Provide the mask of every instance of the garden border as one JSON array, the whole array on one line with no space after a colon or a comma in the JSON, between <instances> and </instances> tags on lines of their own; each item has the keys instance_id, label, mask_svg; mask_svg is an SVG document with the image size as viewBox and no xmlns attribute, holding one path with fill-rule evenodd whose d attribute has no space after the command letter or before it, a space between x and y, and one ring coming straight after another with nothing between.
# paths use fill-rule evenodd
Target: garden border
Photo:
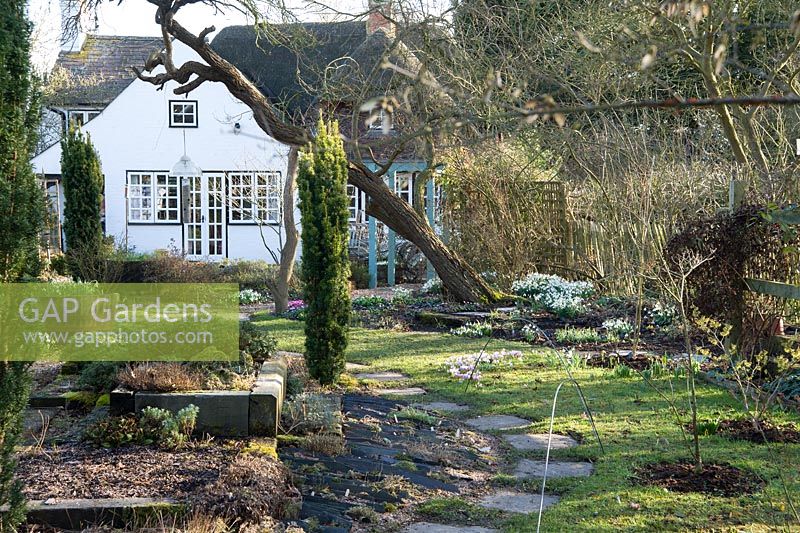
<instances>
[{"instance_id":1,"label":"garden border","mask_svg":"<svg viewBox=\"0 0 800 533\"><path fill-rule=\"evenodd\" d=\"M141 412L145 407L157 407L166 409L174 413L190 404L196 405L199 409L195 431L198 433L224 437L244 437L251 436L276 437L286 388L287 364L285 357L263 363L251 391L193 391L168 393L141 391L129 391L119 387L110 393L110 408L113 415Z\"/></svg>"},{"instance_id":2,"label":"garden border","mask_svg":"<svg viewBox=\"0 0 800 533\"><path fill-rule=\"evenodd\" d=\"M117 527L125 527L132 520L138 517L158 516L163 513L170 514L177 514L185 512L187 506L174 499L160 498L100 498L96 499L64 499L32 500L27 502L26 522L63 530L80 530L101 523ZM7 512L8 505L0 507L0 513Z\"/></svg>"}]
</instances>

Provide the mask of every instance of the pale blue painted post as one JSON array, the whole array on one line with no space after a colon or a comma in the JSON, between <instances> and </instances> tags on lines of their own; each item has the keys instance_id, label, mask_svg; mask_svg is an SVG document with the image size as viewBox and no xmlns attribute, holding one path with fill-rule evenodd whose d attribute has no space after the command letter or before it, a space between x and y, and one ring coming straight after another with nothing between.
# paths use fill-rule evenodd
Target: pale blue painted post
<instances>
[{"instance_id":1,"label":"pale blue painted post","mask_svg":"<svg viewBox=\"0 0 800 533\"><path fill-rule=\"evenodd\" d=\"M373 289L377 287L377 226L376 219L370 216L368 219L368 259L369 281L369 288Z\"/></svg>"},{"instance_id":2,"label":"pale blue painted post","mask_svg":"<svg viewBox=\"0 0 800 533\"><path fill-rule=\"evenodd\" d=\"M435 216L434 193L434 180L431 176L427 183L427 213L428 221L431 227L435 232ZM431 262L427 261L426 281L435 277L436 273Z\"/></svg>"},{"instance_id":3,"label":"pale blue painted post","mask_svg":"<svg viewBox=\"0 0 800 533\"><path fill-rule=\"evenodd\" d=\"M396 235L393 230L389 229L388 238L387 272L387 283L390 287L395 285L395 271L396 249ZM389 171L389 181L388 185L391 191L395 191L395 175L393 171Z\"/></svg>"}]
</instances>

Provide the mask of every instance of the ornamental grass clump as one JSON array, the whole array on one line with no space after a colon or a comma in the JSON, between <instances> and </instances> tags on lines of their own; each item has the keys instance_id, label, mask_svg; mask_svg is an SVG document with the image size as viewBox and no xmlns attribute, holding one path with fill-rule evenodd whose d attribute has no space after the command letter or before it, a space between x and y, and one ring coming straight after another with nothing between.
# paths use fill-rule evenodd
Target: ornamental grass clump
<instances>
[{"instance_id":1,"label":"ornamental grass clump","mask_svg":"<svg viewBox=\"0 0 800 533\"><path fill-rule=\"evenodd\" d=\"M519 361L522 357L522 352L515 350L507 350L503 350L490 353L482 351L477 353L450 357L445 362L445 367L450 375L462 381L480 381L482 376L481 369L487 369L494 366L513 366L515 361Z\"/></svg>"},{"instance_id":2,"label":"ornamental grass clump","mask_svg":"<svg viewBox=\"0 0 800 533\"><path fill-rule=\"evenodd\" d=\"M585 300L595 292L591 283L583 281L570 281L555 275L533 273L520 280L515 281L512 285L512 293L530 299L536 305L548 311L563 317L573 317L585 312Z\"/></svg>"}]
</instances>

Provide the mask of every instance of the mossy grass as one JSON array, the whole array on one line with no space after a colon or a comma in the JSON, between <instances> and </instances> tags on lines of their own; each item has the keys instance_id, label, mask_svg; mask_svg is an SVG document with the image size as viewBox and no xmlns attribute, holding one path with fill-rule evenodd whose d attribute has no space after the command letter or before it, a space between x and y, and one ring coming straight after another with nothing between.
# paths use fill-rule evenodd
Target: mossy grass
<instances>
[{"instance_id":1,"label":"mossy grass","mask_svg":"<svg viewBox=\"0 0 800 533\"><path fill-rule=\"evenodd\" d=\"M763 491L752 495L730 498L694 493L674 493L638 483L634 475L637 467L662 461L682 461L690 458L679 427L664 398L634 373L628 377L615 376L614 370L592 367L571 369L586 395L605 448L604 455L592 435L592 427L583 415L580 400L572 387L566 386L561 391L555 417L555 432L573 431L584 436L583 443L576 448L554 451L550 458L593 460L596 473L589 478L548 480L548 492L559 494L562 500L543 516L542 531L647 531L730 530L763 531L797 526L785 497L779 474L783 475L790 497L800 503L800 444L783 444L776 446L757 445L712 434L700 437L705 462L724 462L755 473L766 481ZM487 340L417 332L399 332L353 328L346 360L368 364L376 371L403 371L414 385L424 387L429 393L426 400L444 400L471 406L470 415L509 414L535 421L532 432L547 432L554 390L567 377L555 358L544 348L528 348L521 344L493 339L487 349L525 349L525 357L512 368L484 369L480 387L455 380L445 371L444 360L451 356L479 352ZM700 419L735 418L742 410L726 390L700 382L697 386ZM264 314L254 317L258 325L271 331L279 340L279 350L301 351L304 343L301 322L273 318ZM500 518L481 521L475 506L468 506L468 515L453 513L454 523L470 523L473 518L488 528L490 523L506 531L535 531L536 520L528 516L492 515ZM439 510L459 507L461 500L449 503L436 500L421 507L432 519ZM497 485L534 490L540 485L535 479L516 486L510 478L495 476ZM800 421L796 413L774 410L769 415L776 424ZM499 473L508 474L519 457L541 457L534 452L508 455L507 467ZM672 385L679 400L685 393L685 379L673 379ZM670 395L669 375L654 380L665 394Z\"/></svg>"}]
</instances>

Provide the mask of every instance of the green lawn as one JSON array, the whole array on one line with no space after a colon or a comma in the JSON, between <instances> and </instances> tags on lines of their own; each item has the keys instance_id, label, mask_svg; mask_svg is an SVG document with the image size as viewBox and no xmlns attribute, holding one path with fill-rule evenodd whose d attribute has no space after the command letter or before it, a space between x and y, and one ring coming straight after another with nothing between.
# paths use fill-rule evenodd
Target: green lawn
<instances>
[{"instance_id":1,"label":"green lawn","mask_svg":"<svg viewBox=\"0 0 800 533\"><path fill-rule=\"evenodd\" d=\"M749 470L767 482L763 491L752 496L729 498L692 494L669 493L662 489L639 486L631 479L637 466L653 462L688 458L680 431L664 400L637 376L622 379L609 370L588 368L574 371L592 408L606 454L602 454L582 413L580 402L572 387L563 387L554 428L559 432L570 430L584 435L584 444L574 449L553 452L552 456L594 460L596 471L590 478L548 481L548 491L561 495L561 502L544 514L543 531L607 531L722 530L739 531L794 530L799 527L793 520L778 474L782 471L790 494L800 502L800 445L756 445L715 436L701 437L705 462L725 462ZM534 430L546 432L554 391L566 374L543 349L533 349L517 343L493 341L488 349L510 348L527 350L523 363L513 367L484 372L480 387L468 387L449 377L442 363L449 356L480 351L486 340L460 338L447 334L407 333L380 330L352 329L347 361L371 365L374 369L403 371L413 383L429 390L429 399L441 399L469 404L473 410L461 416L498 413L516 415L535 421ZM537 518L489 513L458 499L433 501L421 508L434 522L438 519L497 526L507 531L535 531ZM702 384L698 391L702 420L736 415L737 403L725 390ZM303 352L302 322L260 316L253 319L276 335L280 350ZM508 452L506 467L510 470L517 457L537 457L536 453L525 455ZM796 414L777 412L774 421L800 421ZM686 389L684 381L674 381L677 394ZM509 485L509 478L498 474L496 483ZM532 491L538 486L535 482L522 487ZM657 382L668 392L667 380Z\"/></svg>"}]
</instances>

